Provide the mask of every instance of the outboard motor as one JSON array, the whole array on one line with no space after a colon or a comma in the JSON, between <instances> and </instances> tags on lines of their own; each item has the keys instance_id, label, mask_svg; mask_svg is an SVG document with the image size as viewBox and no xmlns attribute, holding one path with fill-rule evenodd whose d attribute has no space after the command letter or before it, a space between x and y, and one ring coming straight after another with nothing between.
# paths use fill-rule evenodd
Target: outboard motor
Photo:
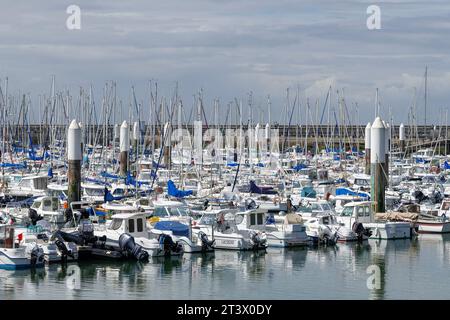
<instances>
[{"instance_id":1,"label":"outboard motor","mask_svg":"<svg viewBox=\"0 0 450 320\"><path fill-rule=\"evenodd\" d=\"M30 263L32 267L34 267L39 264L43 264L44 262L44 254L43 249L39 247L36 243L29 243L26 248L26 252L30 257Z\"/></svg>"},{"instance_id":2,"label":"outboard motor","mask_svg":"<svg viewBox=\"0 0 450 320\"><path fill-rule=\"evenodd\" d=\"M65 240L62 235L63 234L71 236L72 235L59 231L58 231L53 234L52 238L55 239L54 242L58 249L61 253L63 263L67 261L67 257L71 257L73 260L74 256L72 250L68 249L65 243ZM76 241L71 240L73 241L67 241L76 243ZM72 237L68 237L66 238L70 238Z\"/></svg>"},{"instance_id":3,"label":"outboard motor","mask_svg":"<svg viewBox=\"0 0 450 320\"><path fill-rule=\"evenodd\" d=\"M121 250L137 259L135 260L141 261L145 261L149 259L149 255L147 251L143 250L143 248L139 245L135 243L134 238L134 237L127 233L123 233L119 238L119 245Z\"/></svg>"},{"instance_id":4,"label":"outboard motor","mask_svg":"<svg viewBox=\"0 0 450 320\"><path fill-rule=\"evenodd\" d=\"M248 198L247 200L246 198L245 205L247 210L254 209L258 208L257 207L256 203L254 199Z\"/></svg>"},{"instance_id":5,"label":"outboard motor","mask_svg":"<svg viewBox=\"0 0 450 320\"><path fill-rule=\"evenodd\" d=\"M331 245L335 245L338 240L339 237L337 232L333 232L327 225L326 228L319 227L319 236L318 234L319 239L319 243L321 243L325 245L326 246Z\"/></svg>"},{"instance_id":6,"label":"outboard motor","mask_svg":"<svg viewBox=\"0 0 450 320\"><path fill-rule=\"evenodd\" d=\"M267 241L266 235L253 231L251 233L251 239L254 245L253 244L253 249L256 249L264 247Z\"/></svg>"},{"instance_id":7,"label":"outboard motor","mask_svg":"<svg viewBox=\"0 0 450 320\"><path fill-rule=\"evenodd\" d=\"M177 253L181 251L182 249L182 245L177 242L174 242L171 236L166 234L160 234L159 239L159 243L164 251L165 255L170 255L171 251L173 251Z\"/></svg>"},{"instance_id":8,"label":"outboard motor","mask_svg":"<svg viewBox=\"0 0 450 320\"><path fill-rule=\"evenodd\" d=\"M206 251L207 249L212 248L215 242L215 239L211 241L209 241L208 236L202 231L201 230L198 234L198 236L200 239L202 243L202 251Z\"/></svg>"},{"instance_id":9,"label":"outboard motor","mask_svg":"<svg viewBox=\"0 0 450 320\"><path fill-rule=\"evenodd\" d=\"M42 216L38 214L36 210L32 208L29 208L28 215L28 216L30 220L32 225L35 226L37 222L38 221L43 219L43 217Z\"/></svg>"},{"instance_id":10,"label":"outboard motor","mask_svg":"<svg viewBox=\"0 0 450 320\"><path fill-rule=\"evenodd\" d=\"M208 208L209 204L209 200L207 198L203 203L203 210L206 210Z\"/></svg>"},{"instance_id":11,"label":"outboard motor","mask_svg":"<svg viewBox=\"0 0 450 320\"><path fill-rule=\"evenodd\" d=\"M416 199L419 204L426 199L427 199L427 196L424 195L422 191L418 190L417 190L415 191L414 191L412 195Z\"/></svg>"},{"instance_id":12,"label":"outboard motor","mask_svg":"<svg viewBox=\"0 0 450 320\"><path fill-rule=\"evenodd\" d=\"M362 223L356 222L352 225L352 231L356 233L358 238L359 243L360 242L363 240L363 236L365 236L370 237L372 233L371 231L365 228L364 227Z\"/></svg>"}]
</instances>

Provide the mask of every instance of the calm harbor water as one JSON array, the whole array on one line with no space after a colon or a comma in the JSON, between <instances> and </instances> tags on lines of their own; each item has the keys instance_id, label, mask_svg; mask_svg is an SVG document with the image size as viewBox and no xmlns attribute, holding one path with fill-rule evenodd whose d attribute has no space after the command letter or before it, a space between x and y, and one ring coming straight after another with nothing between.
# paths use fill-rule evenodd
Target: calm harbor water
<instances>
[{"instance_id":1,"label":"calm harbor water","mask_svg":"<svg viewBox=\"0 0 450 320\"><path fill-rule=\"evenodd\" d=\"M0 271L0 299L223 299L450 299L450 235L420 235L417 240L371 241L361 244L339 244L335 247L321 248L270 249L265 252L236 252L220 251L207 255L187 255L177 259L158 259L147 263L102 261L70 263L64 268L60 265L53 265L33 271ZM380 290L370 290L367 286L367 267L377 265L381 269ZM79 289L71 289L67 286L77 287L77 281L71 281L78 275L72 271L79 270Z\"/></svg>"}]
</instances>

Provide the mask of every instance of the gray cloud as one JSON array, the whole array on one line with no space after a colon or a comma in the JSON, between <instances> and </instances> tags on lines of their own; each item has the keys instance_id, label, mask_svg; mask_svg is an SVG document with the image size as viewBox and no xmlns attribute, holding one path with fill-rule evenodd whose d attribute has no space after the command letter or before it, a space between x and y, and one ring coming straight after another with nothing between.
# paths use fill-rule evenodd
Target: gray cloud
<instances>
[{"instance_id":1,"label":"gray cloud","mask_svg":"<svg viewBox=\"0 0 450 320\"><path fill-rule=\"evenodd\" d=\"M379 87L384 115L390 106L395 122L406 121L415 86L418 91L417 105L419 113L422 106L424 67L429 66L429 118L438 122L440 108L447 108L450 74L449 66L450 38L450 3L444 0L418 1L378 1L382 15L382 30L368 31L366 27L366 9L373 1L331 1L257 0L137 1L64 1L50 0L37 6L31 1L18 1L3 7L0 16L0 77L9 76L11 92L30 92L34 98L39 94L49 93L51 74L56 76L58 89L86 87L92 82L99 100L105 80L118 81L118 91L124 101L128 100L131 85L135 85L140 100L148 99L148 79L158 79L163 93L170 94L177 80L185 105L191 107L193 94L203 87L209 106L215 97L220 97L222 108L235 97L246 99L248 91L254 92L255 103L263 108L268 94L272 97L274 109L284 110L286 88L291 87L291 97L300 86L302 109L309 97L311 102L317 99L323 104L329 85L333 86L334 92L344 89L347 106L358 103L361 123L372 119L375 89ZM70 31L65 28L66 8L70 3L80 5L82 12L82 30Z\"/></svg>"}]
</instances>

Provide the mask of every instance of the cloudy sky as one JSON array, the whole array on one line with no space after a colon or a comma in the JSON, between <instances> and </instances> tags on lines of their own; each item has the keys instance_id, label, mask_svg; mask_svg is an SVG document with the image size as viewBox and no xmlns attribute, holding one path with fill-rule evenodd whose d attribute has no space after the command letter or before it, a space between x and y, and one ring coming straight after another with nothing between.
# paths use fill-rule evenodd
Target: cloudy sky
<instances>
[{"instance_id":1,"label":"cloudy sky","mask_svg":"<svg viewBox=\"0 0 450 320\"><path fill-rule=\"evenodd\" d=\"M441 110L447 110L450 91L450 2L446 0L411 1L395 0L377 2L358 0L167 0L163 1L143 0L114 1L96 0L65 0L33 1L12 1L2 7L0 14L0 78L9 77L9 89L11 93L30 93L35 104L39 94L49 93L52 74L56 77L57 89L75 89L93 85L99 99L105 81L117 80L119 94L124 101L128 101L131 85L135 86L139 101L148 101L148 80L157 79L162 94L170 95L177 81L185 104L190 108L195 93L202 87L209 110L214 98L219 98L222 109L236 97L246 101L248 92L252 91L255 105L265 111L267 94L272 96L272 119L282 118L287 88L291 90L291 102L298 86L301 97L301 107L303 111L308 97L313 107L317 98L321 109L329 86L333 87L332 104L336 108L337 90L343 93L350 113L357 102L359 122L366 122L374 117L375 88L379 88L381 111L386 116L390 107L394 122L406 121L409 108L416 103L419 120L423 122L425 65L429 68L428 85L428 121L440 122ZM66 26L66 8L73 3L81 8L81 30L68 30ZM381 7L381 30L368 30L366 9L371 3Z\"/></svg>"}]
</instances>

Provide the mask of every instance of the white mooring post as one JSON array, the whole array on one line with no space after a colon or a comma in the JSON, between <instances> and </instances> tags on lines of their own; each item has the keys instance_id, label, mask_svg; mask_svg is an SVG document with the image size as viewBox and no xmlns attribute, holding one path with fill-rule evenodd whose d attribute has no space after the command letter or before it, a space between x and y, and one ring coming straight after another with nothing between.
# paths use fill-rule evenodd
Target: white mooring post
<instances>
[{"instance_id":1,"label":"white mooring post","mask_svg":"<svg viewBox=\"0 0 450 320\"><path fill-rule=\"evenodd\" d=\"M129 146L130 142L129 137L129 129L128 125L126 121L123 121L123 122L120 128L120 144L119 142L120 148L120 175L124 177L127 175L128 169L128 162Z\"/></svg>"},{"instance_id":2,"label":"white mooring post","mask_svg":"<svg viewBox=\"0 0 450 320\"><path fill-rule=\"evenodd\" d=\"M385 185L386 187L384 168L386 151L385 142L386 129L380 117L377 117L371 127L371 155L370 159L371 163L371 198L375 203L375 212L385 212Z\"/></svg>"},{"instance_id":3,"label":"white mooring post","mask_svg":"<svg viewBox=\"0 0 450 320\"><path fill-rule=\"evenodd\" d=\"M79 125L75 119L71 123L68 130L67 142L68 150L67 148L68 160L68 202L69 204L74 201L80 201L81 197L81 159L82 161L81 140L82 136L81 129Z\"/></svg>"}]
</instances>

